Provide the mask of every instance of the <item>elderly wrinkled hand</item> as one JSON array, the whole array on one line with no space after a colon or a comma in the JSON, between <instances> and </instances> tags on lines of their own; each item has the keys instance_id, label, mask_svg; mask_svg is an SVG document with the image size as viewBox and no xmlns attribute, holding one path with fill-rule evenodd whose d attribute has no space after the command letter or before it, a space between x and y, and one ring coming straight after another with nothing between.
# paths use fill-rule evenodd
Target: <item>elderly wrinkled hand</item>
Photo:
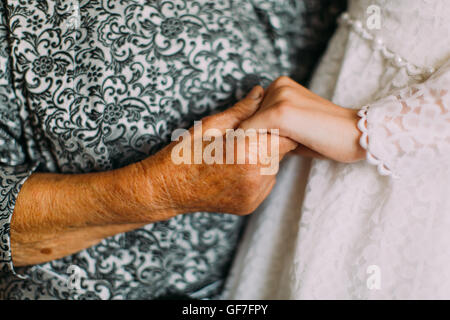
<instances>
[{"instance_id":1,"label":"elderly wrinkled hand","mask_svg":"<svg viewBox=\"0 0 450 320\"><path fill-rule=\"evenodd\" d=\"M185 143L188 147L183 151L189 153L187 158L191 160L196 158L194 147L198 142L202 151L211 143L206 143L204 137L196 137L195 127L190 130L190 134L183 137L183 141L174 142L155 156L143 161L144 172L160 172L164 176L160 179L167 185L165 202L176 208L176 211L181 213L202 211L230 213L240 215L248 214L254 211L268 195L273 187L276 179L275 174L262 174L262 170L267 166L260 159L252 164L249 159L251 155L250 141L248 137L233 140L231 147L227 140L227 130L233 130L238 128L242 121L246 120L258 110L263 99L264 89L258 86L251 91L248 96L239 102L233 107L219 114L202 119L202 131L204 136L206 132L216 132L214 140L221 139L226 141L223 145L223 157L227 158L221 163L210 163L200 155L199 162L190 162L174 161L174 156L182 149L181 144ZM270 157L274 157L278 169L278 162L288 153L297 147L297 143L289 139L277 136L276 150L266 150L266 154ZM268 148L273 146L268 144L258 144L258 148ZM229 158L235 160L242 156L244 164L237 161L229 162ZM231 158L227 153L232 146ZM261 135L257 132L257 142ZM244 151L243 155L238 154L240 150ZM266 138L270 140L270 133ZM189 139L188 144L184 139Z\"/></svg>"}]
</instances>

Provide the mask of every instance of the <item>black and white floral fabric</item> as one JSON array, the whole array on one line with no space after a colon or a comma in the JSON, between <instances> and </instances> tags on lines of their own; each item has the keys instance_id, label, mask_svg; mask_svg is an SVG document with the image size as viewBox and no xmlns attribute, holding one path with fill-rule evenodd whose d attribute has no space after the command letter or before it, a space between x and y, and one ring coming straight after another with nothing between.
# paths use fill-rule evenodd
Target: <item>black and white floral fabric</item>
<instances>
[{"instance_id":1,"label":"black and white floral fabric","mask_svg":"<svg viewBox=\"0 0 450 320\"><path fill-rule=\"evenodd\" d=\"M332 1L244 0L111 0L2 0L0 9L0 299L148 299L174 297L208 298L220 293L243 224L241 218L220 214L194 213L106 239L96 246L59 260L26 268L14 268L11 260L9 229L15 202L21 186L34 171L47 172L77 173L110 170L135 162L155 153L169 142L171 133L175 128L188 127L196 120L230 106L257 84L266 85L278 75L295 73L298 80L305 80L326 42L339 9Z\"/></svg>"}]
</instances>

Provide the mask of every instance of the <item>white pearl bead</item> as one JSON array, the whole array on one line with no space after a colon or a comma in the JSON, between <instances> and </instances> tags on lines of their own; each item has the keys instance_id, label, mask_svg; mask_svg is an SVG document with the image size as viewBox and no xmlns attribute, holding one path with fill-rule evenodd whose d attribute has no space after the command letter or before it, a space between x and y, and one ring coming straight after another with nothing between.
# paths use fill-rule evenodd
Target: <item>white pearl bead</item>
<instances>
[{"instance_id":1,"label":"white pearl bead","mask_svg":"<svg viewBox=\"0 0 450 320\"><path fill-rule=\"evenodd\" d=\"M361 21L358 20L354 22L354 28L359 31L363 28L363 25Z\"/></svg>"},{"instance_id":2,"label":"white pearl bead","mask_svg":"<svg viewBox=\"0 0 450 320\"><path fill-rule=\"evenodd\" d=\"M434 74L437 70L433 67L422 69L417 67L411 64L406 61L399 55L395 55L386 48L384 46L384 41L381 36L377 35L377 36L373 38L365 32L363 22L359 20L352 20L350 15L347 12L341 15L341 21L345 22L357 32L362 34L361 36L368 40L372 40L372 45L374 50L381 50L387 59L393 59L392 63L398 67L404 67L406 66L408 73L417 74L416 69L422 70L422 75L427 76Z\"/></svg>"},{"instance_id":3,"label":"white pearl bead","mask_svg":"<svg viewBox=\"0 0 450 320\"><path fill-rule=\"evenodd\" d=\"M373 40L374 46L374 48L377 49L381 49L383 46L384 42L382 38L378 36Z\"/></svg>"},{"instance_id":4,"label":"white pearl bead","mask_svg":"<svg viewBox=\"0 0 450 320\"><path fill-rule=\"evenodd\" d=\"M375 43L379 46L383 45L384 42L382 38L378 36L377 36L374 41L375 41Z\"/></svg>"},{"instance_id":5,"label":"white pearl bead","mask_svg":"<svg viewBox=\"0 0 450 320\"><path fill-rule=\"evenodd\" d=\"M347 13L344 13L341 17L342 20L346 22L348 22L350 18L350 17L349 13L345 12Z\"/></svg>"},{"instance_id":6,"label":"white pearl bead","mask_svg":"<svg viewBox=\"0 0 450 320\"><path fill-rule=\"evenodd\" d=\"M403 59L399 56L395 56L395 59L394 60L396 65L399 67L402 65L403 61Z\"/></svg>"}]
</instances>

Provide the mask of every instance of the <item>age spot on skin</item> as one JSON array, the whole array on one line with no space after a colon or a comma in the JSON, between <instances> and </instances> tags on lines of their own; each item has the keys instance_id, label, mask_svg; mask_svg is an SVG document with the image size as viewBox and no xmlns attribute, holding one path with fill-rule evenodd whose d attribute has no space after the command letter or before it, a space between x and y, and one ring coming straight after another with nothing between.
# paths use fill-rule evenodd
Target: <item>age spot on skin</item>
<instances>
[{"instance_id":1,"label":"age spot on skin","mask_svg":"<svg viewBox=\"0 0 450 320\"><path fill-rule=\"evenodd\" d=\"M48 248L44 248L39 251L43 254L44 254L48 255L52 253L52 249Z\"/></svg>"}]
</instances>

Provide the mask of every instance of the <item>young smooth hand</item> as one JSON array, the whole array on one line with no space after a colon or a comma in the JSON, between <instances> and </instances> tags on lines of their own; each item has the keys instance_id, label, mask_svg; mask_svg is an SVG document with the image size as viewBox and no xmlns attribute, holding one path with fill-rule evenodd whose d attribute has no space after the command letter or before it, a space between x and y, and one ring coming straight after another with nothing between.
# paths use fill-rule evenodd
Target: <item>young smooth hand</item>
<instances>
[{"instance_id":1,"label":"young smooth hand","mask_svg":"<svg viewBox=\"0 0 450 320\"><path fill-rule=\"evenodd\" d=\"M242 129L279 129L280 136L289 138L301 144L295 152L305 156L330 159L341 162L348 163L356 162L365 158L365 150L360 146L359 141L361 134L357 126L359 120L358 111L340 107L308 90L288 77L280 77L270 85L266 92L261 107L257 113L241 124Z\"/></svg>"}]
</instances>

